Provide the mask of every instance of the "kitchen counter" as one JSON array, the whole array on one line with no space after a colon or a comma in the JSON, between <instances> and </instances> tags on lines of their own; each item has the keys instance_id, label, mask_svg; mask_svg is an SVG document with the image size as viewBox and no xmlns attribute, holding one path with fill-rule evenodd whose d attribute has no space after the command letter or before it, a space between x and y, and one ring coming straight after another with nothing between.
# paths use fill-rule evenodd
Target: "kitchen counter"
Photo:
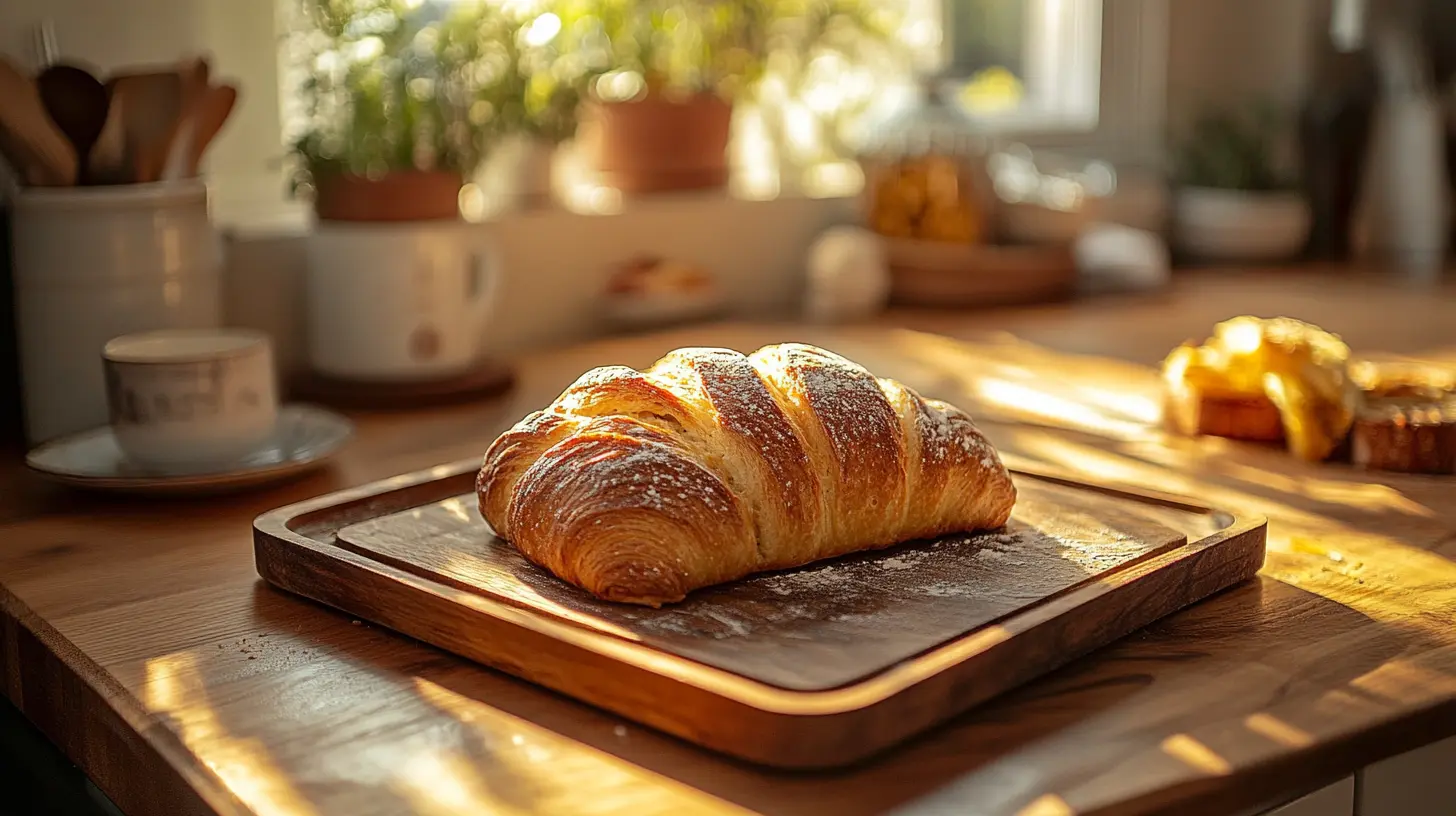
<instances>
[{"instance_id":1,"label":"kitchen counter","mask_svg":"<svg viewBox=\"0 0 1456 816\"><path fill-rule=\"evenodd\" d=\"M1168 437L1158 428L1155 364L1170 347L1239 312L1291 314L1341 332L1357 349L1456 360L1455 287L1410 287L1330 270L1181 275L1167 292L994 313L892 312L868 325L840 328L727 324L590 344L524 358L518 391L500 402L410 413L357 415L359 437L332 467L302 481L240 497L182 502L128 500L63 492L8 465L0 481L0 689L129 814L616 813L742 812L854 814L887 811L1020 815L1255 812L1348 776L1369 765L1456 734L1456 480L1369 474L1340 465L1305 465L1272 448ZM1155 488L1270 517L1268 561L1261 575L970 713L864 766L836 773L778 774L720 758L631 723L267 587L253 568L251 520L262 511L319 494L480 454L499 431L596 363L647 364L664 350L687 343L752 347L789 338L819 342L971 411L1010 463L1071 469L1085 479Z\"/></svg>"}]
</instances>

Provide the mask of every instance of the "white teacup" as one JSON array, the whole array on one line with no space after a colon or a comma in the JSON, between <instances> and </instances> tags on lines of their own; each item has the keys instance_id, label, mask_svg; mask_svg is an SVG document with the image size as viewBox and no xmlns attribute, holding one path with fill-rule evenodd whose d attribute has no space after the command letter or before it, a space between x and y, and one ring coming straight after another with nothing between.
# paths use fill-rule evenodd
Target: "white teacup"
<instances>
[{"instance_id":1,"label":"white teacup","mask_svg":"<svg viewBox=\"0 0 1456 816\"><path fill-rule=\"evenodd\" d=\"M185 468L234 463L261 449L274 436L279 408L270 340L261 332L225 329L219 330L167 330L120 336L106 343L103 354L111 422L117 443L128 459L142 465L163 468Z\"/></svg>"}]
</instances>

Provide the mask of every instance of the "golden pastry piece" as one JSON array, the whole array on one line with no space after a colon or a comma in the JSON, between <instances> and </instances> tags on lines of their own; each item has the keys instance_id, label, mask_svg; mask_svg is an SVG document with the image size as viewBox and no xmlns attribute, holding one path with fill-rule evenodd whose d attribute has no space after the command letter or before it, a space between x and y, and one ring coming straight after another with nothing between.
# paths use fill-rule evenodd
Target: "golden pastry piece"
<instances>
[{"instance_id":1,"label":"golden pastry piece","mask_svg":"<svg viewBox=\"0 0 1456 816\"><path fill-rule=\"evenodd\" d=\"M1350 377L1367 398L1426 398L1434 401L1439 400L1445 395L1456 393L1456 366L1438 365L1416 361L1395 361L1389 362L1365 360L1351 364Z\"/></svg>"},{"instance_id":2,"label":"golden pastry piece","mask_svg":"<svg viewBox=\"0 0 1456 816\"><path fill-rule=\"evenodd\" d=\"M848 360L810 345L767 346L750 356L723 349L680 349L642 372L617 365L588 372L547 408L528 416L490 446L477 482L481 512L495 531L534 563L605 600L656 606L677 601L696 588L914 539L1005 525L1017 493L996 452L966 414L946 403L925 399L894 380L880 379Z\"/></svg>"},{"instance_id":3,"label":"golden pastry piece","mask_svg":"<svg viewBox=\"0 0 1456 816\"><path fill-rule=\"evenodd\" d=\"M1338 337L1308 323L1288 318L1263 319L1243 316L1216 325L1213 336L1202 345L1186 344L1174 350L1164 362L1163 372L1170 410L1169 422L1185 433L1208 433L1207 424L1195 421L1199 414L1188 406L1241 400L1249 406L1266 399L1278 412L1285 442L1293 453L1309 461L1322 461L1340 446L1352 425L1357 391L1347 372L1350 350ZM1242 438L1268 439L1266 420L1250 420L1248 431L1241 425L1224 434Z\"/></svg>"},{"instance_id":4,"label":"golden pastry piece","mask_svg":"<svg viewBox=\"0 0 1456 816\"><path fill-rule=\"evenodd\" d=\"M1456 475L1456 396L1448 395L1438 400L1405 397L1377 398L1358 409L1352 433L1352 461L1357 465L1372 470L1435 475Z\"/></svg>"},{"instance_id":5,"label":"golden pastry piece","mask_svg":"<svg viewBox=\"0 0 1456 816\"><path fill-rule=\"evenodd\" d=\"M1438 475L1456 474L1456 367L1435 365L1418 362L1382 362L1362 361L1351 366L1351 376L1361 389L1363 402L1357 409L1352 435L1352 459L1355 464L1371 470Z\"/></svg>"}]
</instances>

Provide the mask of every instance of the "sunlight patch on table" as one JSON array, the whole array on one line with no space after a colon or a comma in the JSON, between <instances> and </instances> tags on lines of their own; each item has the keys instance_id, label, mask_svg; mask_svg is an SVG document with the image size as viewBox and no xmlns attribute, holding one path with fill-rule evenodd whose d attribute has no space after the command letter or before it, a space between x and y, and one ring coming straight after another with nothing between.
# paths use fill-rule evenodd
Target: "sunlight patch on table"
<instances>
[{"instance_id":1,"label":"sunlight patch on table","mask_svg":"<svg viewBox=\"0 0 1456 816\"><path fill-rule=\"evenodd\" d=\"M1310 733L1302 729L1268 713L1260 712L1245 718L1245 726L1249 730L1285 747L1300 748L1313 744L1314 738Z\"/></svg>"},{"instance_id":2,"label":"sunlight patch on table","mask_svg":"<svg viewBox=\"0 0 1456 816\"><path fill-rule=\"evenodd\" d=\"M317 812L300 793L273 760L260 740L238 738L230 735L210 703L193 653L181 652L147 660L143 700L152 713L167 717L183 742L223 783L241 801L259 816L311 816Z\"/></svg>"},{"instance_id":3,"label":"sunlight patch on table","mask_svg":"<svg viewBox=\"0 0 1456 816\"><path fill-rule=\"evenodd\" d=\"M1034 435L1017 435L1015 447L1024 453L1065 469L1072 473L1106 483L1156 487L1159 491L1203 496L1188 477L1121 455L1059 437L1042 434Z\"/></svg>"},{"instance_id":4,"label":"sunlight patch on table","mask_svg":"<svg viewBox=\"0 0 1456 816\"><path fill-rule=\"evenodd\" d=\"M492 813L547 813L612 814L653 809L668 812L740 813L735 806L640 768L603 751L596 750L423 678L414 678L414 686L421 699L456 719L472 732L471 739L484 747L485 756L455 752L438 753L406 764L392 786L427 814L469 812ZM571 780L593 779L589 790ZM664 797L672 797L672 808L662 808Z\"/></svg>"},{"instance_id":5,"label":"sunlight patch on table","mask_svg":"<svg viewBox=\"0 0 1456 816\"><path fill-rule=\"evenodd\" d=\"M1164 753L1182 762L1189 767L1209 775L1220 776L1232 774L1232 767L1227 760L1193 737L1187 734L1179 733L1162 740L1161 747Z\"/></svg>"},{"instance_id":6,"label":"sunlight patch on table","mask_svg":"<svg viewBox=\"0 0 1456 816\"><path fill-rule=\"evenodd\" d=\"M1125 420L1097 407L1067 396L1050 392L1032 385L993 378L980 378L966 385L975 398L1000 409L1018 414L1027 414L1063 426L1120 439L1136 438L1147 435L1148 426L1144 423Z\"/></svg>"},{"instance_id":7,"label":"sunlight patch on table","mask_svg":"<svg viewBox=\"0 0 1456 816\"><path fill-rule=\"evenodd\" d=\"M1456 676L1449 672L1420 666L1406 660L1398 659L1387 663L1351 681L1349 685L1368 694L1403 705L1419 704L1456 695Z\"/></svg>"},{"instance_id":8,"label":"sunlight patch on table","mask_svg":"<svg viewBox=\"0 0 1456 816\"><path fill-rule=\"evenodd\" d=\"M1292 529L1290 524L1273 523L1270 528L1265 574L1339 603L1378 622L1388 624L1407 624L1424 630L1434 625L1456 628L1456 563L1442 555L1385 537L1339 525L1304 530Z\"/></svg>"},{"instance_id":9,"label":"sunlight patch on table","mask_svg":"<svg viewBox=\"0 0 1456 816\"><path fill-rule=\"evenodd\" d=\"M1433 510L1408 498L1397 490L1385 485L1344 481L1336 479L1327 479L1309 475L1291 476L1222 459L1217 465L1220 471L1241 481L1287 494L1307 497L1323 503L1340 505L1371 512L1391 511L1427 518L1435 518L1436 514Z\"/></svg>"},{"instance_id":10,"label":"sunlight patch on table","mask_svg":"<svg viewBox=\"0 0 1456 816\"><path fill-rule=\"evenodd\" d=\"M1055 794L1044 794L1017 812L1016 816L1075 816L1076 811L1061 797Z\"/></svg>"},{"instance_id":11,"label":"sunlight patch on table","mask_svg":"<svg viewBox=\"0 0 1456 816\"><path fill-rule=\"evenodd\" d=\"M1157 379L1146 369L1095 358L1070 358L1015 339L995 344L971 344L917 332L894 332L892 345L900 368L911 367L899 376L933 395L957 403L981 418L1003 421L1026 421L1123 440L1143 439L1160 433L1161 404L1157 398ZM955 386L956 394L939 394L940 386L926 390L925 383L948 383ZM1062 371L1048 372L1048 365L1058 366Z\"/></svg>"},{"instance_id":12,"label":"sunlight patch on table","mask_svg":"<svg viewBox=\"0 0 1456 816\"><path fill-rule=\"evenodd\" d=\"M464 813L523 814L529 811L501 801L482 785L476 769L460 755L429 750L417 752L405 762L393 788L410 802L412 812L426 816L451 816Z\"/></svg>"}]
</instances>

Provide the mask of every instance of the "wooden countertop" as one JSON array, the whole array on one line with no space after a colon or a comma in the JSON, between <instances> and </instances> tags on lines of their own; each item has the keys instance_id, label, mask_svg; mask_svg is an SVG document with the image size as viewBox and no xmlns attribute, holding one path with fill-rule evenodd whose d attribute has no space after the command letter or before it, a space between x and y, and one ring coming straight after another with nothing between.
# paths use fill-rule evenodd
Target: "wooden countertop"
<instances>
[{"instance_id":1,"label":"wooden countertop","mask_svg":"<svg viewBox=\"0 0 1456 816\"><path fill-rule=\"evenodd\" d=\"M158 502L85 496L45 486L10 464L0 481L0 688L125 810L136 815L214 812L259 814L725 812L817 813L942 812L1036 816L1078 813L1225 813L1266 804L1348 774L1359 766L1456 732L1456 480L1368 475L1344 466L1306 466L1281 453L1222 441L1167 438L1156 428L1157 388L1151 368L1169 347L1236 313L1291 314L1341 332L1357 349L1456 360L1456 288L1412 288L1335 272L1181 276L1169 292L990 314L892 313L870 325L842 329L726 325L606 342L526 359L518 392L503 403L413 413L358 416L360 437L329 471L266 492L212 501ZM858 769L832 774L775 774L738 764L263 586L252 564L251 519L264 510L325 492L480 454L502 428L596 363L648 364L662 350L689 343L750 347L787 338L820 342L972 411L1009 461L1069 467L1088 478L1182 493L1271 517L1269 558L1261 577L1169 618ZM969 346L907 328L978 340Z\"/></svg>"}]
</instances>

